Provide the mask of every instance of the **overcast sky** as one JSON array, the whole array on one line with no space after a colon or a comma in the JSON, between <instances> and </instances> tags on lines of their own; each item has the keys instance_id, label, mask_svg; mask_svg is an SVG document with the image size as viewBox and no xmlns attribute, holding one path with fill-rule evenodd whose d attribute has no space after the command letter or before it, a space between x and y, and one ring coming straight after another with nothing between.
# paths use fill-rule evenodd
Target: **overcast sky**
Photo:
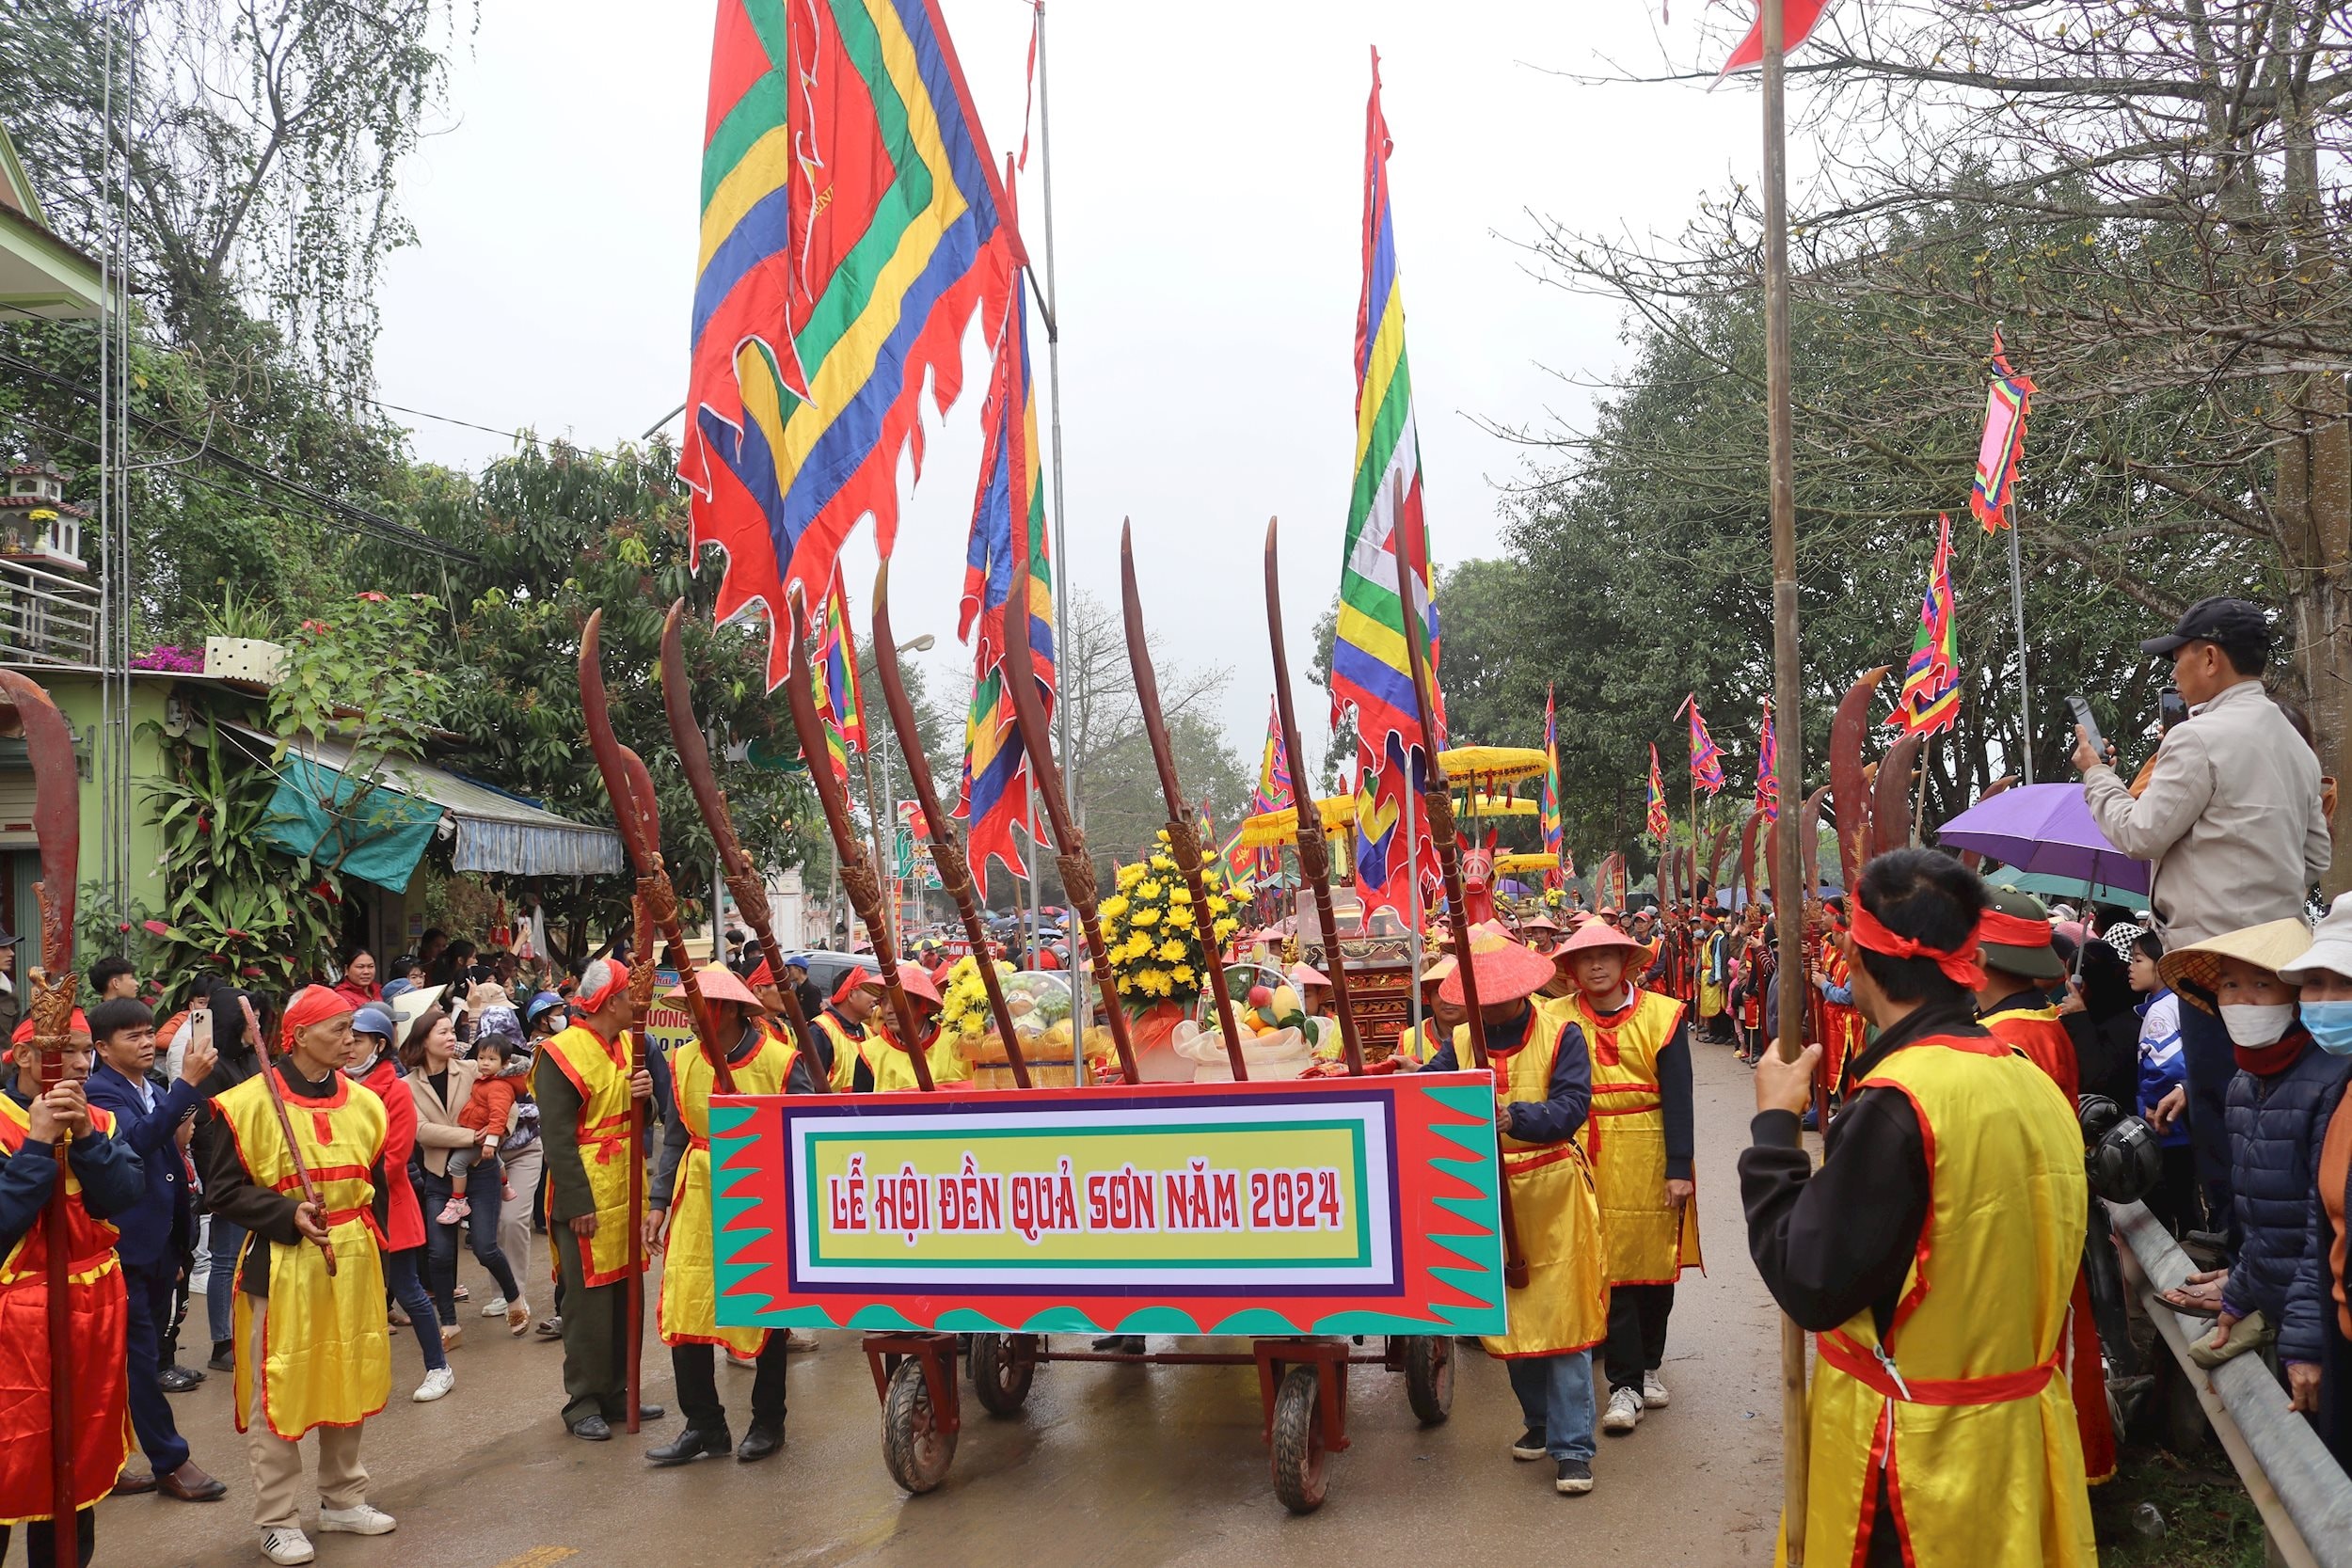
<instances>
[{"instance_id":1,"label":"overcast sky","mask_svg":"<svg viewBox=\"0 0 2352 1568\"><path fill-rule=\"evenodd\" d=\"M1237 750L1254 757L1270 692L1259 561L1265 518L1282 517L1289 638L1310 750L1320 752L1323 703L1303 676L1312 624L1335 593L1350 475L1368 44L1381 49L1397 241L1435 554L1443 562L1497 553L1502 483L1523 472L1524 452L1478 426L1582 419L1586 399L1556 373L1609 374L1625 357L1614 310L1538 282L1524 270L1532 209L1597 231L1678 229L1702 193L1755 174L1757 135L1753 85L1584 87L1542 71L1697 57L1699 0L1662 27L1651 0L1480 4L1276 3L1201 9L1057 0L1048 15L1070 581L1116 603L1120 518L1135 519L1149 621L1175 661L1232 670L1224 714ZM636 438L684 399L710 21L702 0L488 0L451 74L453 124L405 169L403 198L421 242L391 261L377 359L383 399L437 415L597 445ZM923 476L906 505L893 578L900 635L940 634L925 669L952 708L969 689L966 657L950 637L977 467L985 355L976 331L967 341L966 395L930 434ZM1000 155L1020 144L1029 12L1025 0L942 0L989 135ZM405 415L420 456L474 469L512 447L499 435ZM1043 173L1035 143L1019 198L1023 233L1043 264ZM859 619L874 564L870 532L860 531L846 568ZM1528 734L1483 740L1537 744L1541 715L1528 714Z\"/></svg>"}]
</instances>

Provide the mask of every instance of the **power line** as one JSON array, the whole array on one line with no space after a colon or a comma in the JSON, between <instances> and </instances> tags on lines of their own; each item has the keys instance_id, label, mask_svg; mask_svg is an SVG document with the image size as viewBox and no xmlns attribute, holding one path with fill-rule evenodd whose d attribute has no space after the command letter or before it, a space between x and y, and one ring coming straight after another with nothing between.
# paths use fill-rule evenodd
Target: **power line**
<instances>
[{"instance_id":1,"label":"power line","mask_svg":"<svg viewBox=\"0 0 2352 1568\"><path fill-rule=\"evenodd\" d=\"M125 408L120 416L142 429L203 454L202 460L226 467L247 478L278 488L381 540L461 563L479 564L481 558L419 531L228 452L216 450L206 452L197 439L153 418ZM84 404L96 402L93 393L70 379L11 354L0 351L0 366L56 388Z\"/></svg>"}]
</instances>

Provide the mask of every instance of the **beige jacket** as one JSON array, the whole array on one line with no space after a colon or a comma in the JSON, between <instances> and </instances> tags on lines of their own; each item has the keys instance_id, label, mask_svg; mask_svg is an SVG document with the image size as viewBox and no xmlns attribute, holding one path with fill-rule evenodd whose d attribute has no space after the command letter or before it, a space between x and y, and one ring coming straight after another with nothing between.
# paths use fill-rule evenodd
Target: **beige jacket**
<instances>
[{"instance_id":1,"label":"beige jacket","mask_svg":"<svg viewBox=\"0 0 2352 1568\"><path fill-rule=\"evenodd\" d=\"M2151 905L2169 949L2263 923L2304 914L2311 887L2330 866L2333 847L2321 800L2321 768L2316 755L2257 681L2248 680L2226 688L2166 735L2145 789L2136 800L2112 767L2095 766L2084 775L2085 800L2101 832L2126 855L2152 863Z\"/></svg>"},{"instance_id":2,"label":"beige jacket","mask_svg":"<svg viewBox=\"0 0 2352 1568\"><path fill-rule=\"evenodd\" d=\"M446 1176L449 1152L477 1143L481 1134L457 1123L457 1115L469 1101L480 1067L472 1060L458 1058L450 1062L447 1101L436 1093L426 1071L421 1067L405 1078L416 1104L418 1123L416 1142L420 1158L427 1170L435 1176Z\"/></svg>"}]
</instances>

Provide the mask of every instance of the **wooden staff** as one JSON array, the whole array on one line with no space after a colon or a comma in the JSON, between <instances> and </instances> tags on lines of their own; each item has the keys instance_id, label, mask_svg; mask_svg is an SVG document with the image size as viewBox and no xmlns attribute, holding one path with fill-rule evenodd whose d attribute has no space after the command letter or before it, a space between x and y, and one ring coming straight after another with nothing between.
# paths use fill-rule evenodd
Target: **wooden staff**
<instances>
[{"instance_id":1,"label":"wooden staff","mask_svg":"<svg viewBox=\"0 0 2352 1568\"><path fill-rule=\"evenodd\" d=\"M1306 776L1288 670L1278 572L1278 520L1270 517L1264 545L1264 577L1277 709L1286 755L1290 760L1297 820L1296 842L1301 874L1312 891L1320 927L1326 935L1325 967L1332 983L1345 1061L1350 1074L1361 1074L1364 1063L1360 1035L1353 1010L1347 967L1342 947L1328 876L1328 851L1316 803L1300 785Z\"/></svg>"},{"instance_id":2,"label":"wooden staff","mask_svg":"<svg viewBox=\"0 0 2352 1568\"><path fill-rule=\"evenodd\" d=\"M637 873L638 889L664 940L678 956L680 982L686 997L692 1030L712 1069L719 1093L736 1093L726 1045L718 1043L685 942L675 893L660 852L658 805L648 768L633 751L620 744L612 729L600 665L600 629L602 610L593 610L583 629L578 676L590 747L613 805L622 836ZM650 942L635 954L640 962L651 966Z\"/></svg>"},{"instance_id":3,"label":"wooden staff","mask_svg":"<svg viewBox=\"0 0 2352 1568\"><path fill-rule=\"evenodd\" d=\"M823 721L816 707L807 646L806 606L796 600L790 610L788 667L786 681L789 711L834 842L839 879L874 946L887 1000L900 1026L899 1041L910 1059L920 1091L929 1092L936 1088L912 1004L900 979L897 958L883 914L876 867L870 864L857 840L843 786L831 770Z\"/></svg>"},{"instance_id":4,"label":"wooden staff","mask_svg":"<svg viewBox=\"0 0 2352 1568\"><path fill-rule=\"evenodd\" d=\"M39 1086L44 1095L61 1084L78 979L72 959L79 844L79 769L71 729L44 689L23 674L0 669L0 730L24 736L35 784L34 819L42 876L34 887L41 920L43 966L28 973ZM70 1134L61 1129L54 1146L55 1172L42 1220L46 1291L45 1313L51 1370L49 1393L53 1527L60 1542L70 1539L76 1527L75 1415L72 1403L78 1358L71 1322L68 1192Z\"/></svg>"},{"instance_id":5,"label":"wooden staff","mask_svg":"<svg viewBox=\"0 0 2352 1568\"><path fill-rule=\"evenodd\" d=\"M1407 651L1428 769L1423 795L1429 829L1437 847L1468 1021L1467 1033L1476 1068L1490 1071L1484 1029L1448 781L1437 741L1436 710L1422 613L1411 590L1426 557L1425 536L1400 542L1412 549L1412 558L1398 550L1399 587ZM1523 1290L1531 1277L1518 1237L1508 1175L1498 1158L1498 1185L1506 1286ZM1405 485L1400 475L1394 489L1394 512L1400 532L1406 528ZM1404 845L1410 875L1418 877L1414 845Z\"/></svg>"},{"instance_id":6,"label":"wooden staff","mask_svg":"<svg viewBox=\"0 0 2352 1568\"><path fill-rule=\"evenodd\" d=\"M1084 836L1073 818L1051 748L1049 729L1038 695L1026 606L1029 568L1025 548L1014 562L1014 580L1023 592L1008 604L1004 618L1006 641L1005 674L1019 733L1040 794L1044 800L1057 850L1057 863L1066 893L1080 922L1122 1077L1128 1085L1139 1082L1128 1021L1118 998L1116 980L1101 933L1094 872Z\"/></svg>"},{"instance_id":7,"label":"wooden staff","mask_svg":"<svg viewBox=\"0 0 2352 1568\"><path fill-rule=\"evenodd\" d=\"M1134 563L1131 525L1123 520L1120 549L1122 605L1126 643L1140 710L1169 816L1167 832L1172 855L1190 896L1194 924L1233 1080L1246 1083L1248 1076L1205 887L1194 823L1179 780L1160 703L1143 624Z\"/></svg>"},{"instance_id":8,"label":"wooden staff","mask_svg":"<svg viewBox=\"0 0 2352 1568\"><path fill-rule=\"evenodd\" d=\"M249 995L238 993L246 1030L253 1036L263 1065L262 1076L302 1194L302 1201L316 1210L324 1227L326 1210L294 1135L278 1074L278 1068L262 1036L261 1027ZM326 1274L331 1278L337 1275L337 1259L330 1241L323 1237L315 1242L323 1256Z\"/></svg>"},{"instance_id":9,"label":"wooden staff","mask_svg":"<svg viewBox=\"0 0 2352 1568\"><path fill-rule=\"evenodd\" d=\"M884 560L878 570L872 603L871 642L880 687L932 844L932 858L942 883L957 908L1000 1040L1018 1088L1033 1086L993 959L987 951L988 940L962 839L942 807L902 677L887 605L888 561ZM1073 1040L1080 1022L1073 1020Z\"/></svg>"},{"instance_id":10,"label":"wooden staff","mask_svg":"<svg viewBox=\"0 0 2352 1568\"><path fill-rule=\"evenodd\" d=\"M639 1026L627 1032L630 1083L629 1110L628 1259L625 1280L625 1347L626 1431L635 1434L641 1427L644 1277L646 1267L644 1223L645 1209L644 1137L647 1101L634 1096L634 1077L647 1067L643 1022L650 1008L655 983L655 966L651 958L655 927L647 898L641 895L632 898L633 965L629 969L628 994Z\"/></svg>"},{"instance_id":11,"label":"wooden staff","mask_svg":"<svg viewBox=\"0 0 2352 1568\"><path fill-rule=\"evenodd\" d=\"M782 1002L784 1015L809 1064L818 1093L828 1092L831 1085L823 1072L812 1021L807 1018L795 992L784 982L785 959L772 928L765 885L735 830L724 792L718 784L704 734L695 718L682 648L683 598L669 608L660 647L661 686L665 711L675 748L691 793L717 848L724 882L734 895L739 911L751 926Z\"/></svg>"}]
</instances>

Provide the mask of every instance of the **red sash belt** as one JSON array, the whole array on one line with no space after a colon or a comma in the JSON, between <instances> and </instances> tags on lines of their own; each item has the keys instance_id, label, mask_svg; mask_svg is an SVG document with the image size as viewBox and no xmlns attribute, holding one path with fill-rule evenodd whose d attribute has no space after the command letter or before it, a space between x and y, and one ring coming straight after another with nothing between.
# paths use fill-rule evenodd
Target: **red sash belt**
<instances>
[{"instance_id":1,"label":"red sash belt","mask_svg":"<svg viewBox=\"0 0 2352 1568\"><path fill-rule=\"evenodd\" d=\"M1987 1405L2034 1397L2049 1383L2059 1361L2057 1352L2045 1362L2019 1371L1974 1378L1936 1380L1898 1379L1874 1354L1839 1332L1820 1335L1817 1347L1821 1360L1886 1398L1918 1405L1942 1406Z\"/></svg>"}]
</instances>

